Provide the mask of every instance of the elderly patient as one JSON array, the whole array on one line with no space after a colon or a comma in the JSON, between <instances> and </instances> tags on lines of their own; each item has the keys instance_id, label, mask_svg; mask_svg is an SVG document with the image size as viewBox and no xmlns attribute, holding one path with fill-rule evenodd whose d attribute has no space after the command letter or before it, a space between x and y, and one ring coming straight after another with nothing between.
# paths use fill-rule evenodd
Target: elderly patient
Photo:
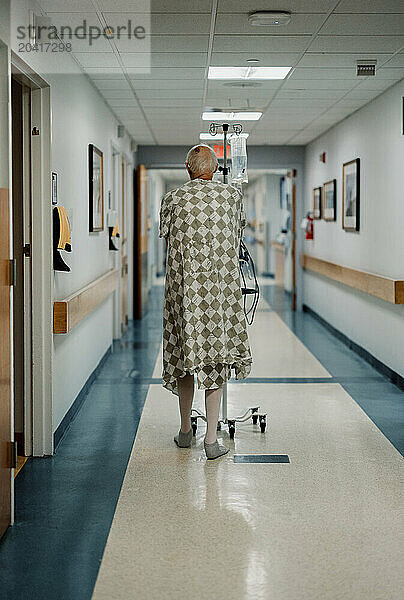
<instances>
[{"instance_id":1,"label":"elderly patient","mask_svg":"<svg viewBox=\"0 0 404 600\"><path fill-rule=\"evenodd\" d=\"M241 192L228 184L212 181L212 176L219 166L215 154L208 145L196 145L188 152L185 164L191 181L165 195L162 201L160 215L160 236L167 239L167 266L163 323L163 386L179 396L181 428L174 440L179 447L190 447L192 439L191 416L195 376L199 389L205 389L207 425L204 447L207 459L214 459L227 453L229 449L218 443L216 435L223 384L230 378L233 369L237 379L243 379L249 374L252 362L243 310L238 261L239 245L245 221Z\"/></svg>"}]
</instances>

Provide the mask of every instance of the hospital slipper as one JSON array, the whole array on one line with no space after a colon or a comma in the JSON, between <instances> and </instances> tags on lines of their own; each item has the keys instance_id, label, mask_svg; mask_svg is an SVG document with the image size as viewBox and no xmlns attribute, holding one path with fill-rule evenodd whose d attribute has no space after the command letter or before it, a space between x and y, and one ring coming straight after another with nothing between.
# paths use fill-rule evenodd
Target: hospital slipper
<instances>
[{"instance_id":1,"label":"hospital slipper","mask_svg":"<svg viewBox=\"0 0 404 600\"><path fill-rule=\"evenodd\" d=\"M225 447L226 446L219 445L218 441L216 440L217 441L211 444L206 444L208 443L204 442L204 447L207 459L209 460L218 458L219 457L224 455L229 452L229 448Z\"/></svg>"},{"instance_id":2,"label":"hospital slipper","mask_svg":"<svg viewBox=\"0 0 404 600\"><path fill-rule=\"evenodd\" d=\"M193 434L192 429L192 427L188 433L184 433L180 430L178 435L174 437L174 440L178 447L184 448L188 448L192 446L191 445Z\"/></svg>"}]
</instances>

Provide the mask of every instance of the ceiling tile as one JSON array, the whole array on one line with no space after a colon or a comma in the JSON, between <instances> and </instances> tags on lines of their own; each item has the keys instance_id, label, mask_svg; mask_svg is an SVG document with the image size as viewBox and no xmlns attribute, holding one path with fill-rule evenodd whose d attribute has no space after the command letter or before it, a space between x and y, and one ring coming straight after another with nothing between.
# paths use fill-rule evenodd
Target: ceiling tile
<instances>
[{"instance_id":1,"label":"ceiling tile","mask_svg":"<svg viewBox=\"0 0 404 600\"><path fill-rule=\"evenodd\" d=\"M203 35L185 36L179 35L151 35L151 52L207 52L209 40L209 35ZM142 51L142 48L137 49L133 39L129 39L127 35L114 41L116 48L121 52L131 52Z\"/></svg>"},{"instance_id":2,"label":"ceiling tile","mask_svg":"<svg viewBox=\"0 0 404 600\"><path fill-rule=\"evenodd\" d=\"M151 10L155 13L172 13L170 12L179 13L210 13L212 6L212 0L199 0L191 2L188 0L151 0Z\"/></svg>"},{"instance_id":3,"label":"ceiling tile","mask_svg":"<svg viewBox=\"0 0 404 600\"><path fill-rule=\"evenodd\" d=\"M234 52L235 48L239 52L248 52L254 55L261 52L271 53L282 52L301 52L306 48L311 36L279 36L272 35L262 36L248 36L242 35L238 36L226 35L215 35L213 45L213 52Z\"/></svg>"},{"instance_id":4,"label":"ceiling tile","mask_svg":"<svg viewBox=\"0 0 404 600\"><path fill-rule=\"evenodd\" d=\"M110 69L108 73L104 73L97 69L88 69L84 69L89 75L92 80L97 81L101 80L102 81L114 81L116 82L124 80L124 74L121 68L114 68Z\"/></svg>"},{"instance_id":5,"label":"ceiling tile","mask_svg":"<svg viewBox=\"0 0 404 600\"><path fill-rule=\"evenodd\" d=\"M356 64L348 68L340 67L318 67L314 68L308 67L303 67L300 62L299 65L295 67L290 75L286 84L292 83L295 79L300 80L318 80L322 81L323 79L330 80L356 80Z\"/></svg>"},{"instance_id":6,"label":"ceiling tile","mask_svg":"<svg viewBox=\"0 0 404 600\"><path fill-rule=\"evenodd\" d=\"M191 140L187 135L183 136L180 133L175 136L167 134L163 135L157 133L157 140L160 145L179 145L190 146L199 142L199 136L197 135Z\"/></svg>"},{"instance_id":7,"label":"ceiling tile","mask_svg":"<svg viewBox=\"0 0 404 600\"><path fill-rule=\"evenodd\" d=\"M360 53L323 53L319 52L317 53L311 52L304 55L299 63L299 67L350 67L356 69L356 64L357 60L363 60L364 58L377 60L379 64L383 63L386 59L386 54L380 54L376 52ZM394 64L391 60L388 64L392 66L404 66L404 55L401 60L399 55L392 60L400 64Z\"/></svg>"},{"instance_id":8,"label":"ceiling tile","mask_svg":"<svg viewBox=\"0 0 404 600\"><path fill-rule=\"evenodd\" d=\"M202 53L176 53L172 54L168 53L152 53L152 67L204 67L206 63L206 54ZM129 56L128 54L121 56Z\"/></svg>"},{"instance_id":9,"label":"ceiling tile","mask_svg":"<svg viewBox=\"0 0 404 600\"><path fill-rule=\"evenodd\" d=\"M325 99L299 98L297 103L296 99L282 98L278 96L273 101L271 104L271 107L276 108L280 107L287 108L293 108L297 107L318 108L322 107L326 108L332 104L332 101Z\"/></svg>"},{"instance_id":10,"label":"ceiling tile","mask_svg":"<svg viewBox=\"0 0 404 600\"><path fill-rule=\"evenodd\" d=\"M198 90L201 98L203 93L204 85L203 80L185 79L162 79L158 80L154 79L131 79L132 82L136 90L153 90L155 96L156 91L163 92L166 90L177 90L178 93L181 90ZM166 76L170 73L166 72Z\"/></svg>"},{"instance_id":11,"label":"ceiling tile","mask_svg":"<svg viewBox=\"0 0 404 600\"><path fill-rule=\"evenodd\" d=\"M60 29L61 26L69 27L73 28L73 34L78 26L80 28L77 33L83 35L88 31L90 26L101 27L101 23L94 9L92 12L79 13L69 12L46 12L52 21L52 23ZM70 31L66 28L65 32L66 34ZM65 4L65 10L66 8L66 2Z\"/></svg>"},{"instance_id":12,"label":"ceiling tile","mask_svg":"<svg viewBox=\"0 0 404 600\"><path fill-rule=\"evenodd\" d=\"M76 12L81 13L89 12L88 13L94 12L94 6L91 0L69 0L68 5L66 0L37 0L37 2L45 12L50 13L61 12L66 13L66 8L68 8L70 13Z\"/></svg>"},{"instance_id":13,"label":"ceiling tile","mask_svg":"<svg viewBox=\"0 0 404 600\"><path fill-rule=\"evenodd\" d=\"M272 2L270 8L274 10L278 9L291 11L293 13L326 13L335 6L335 0L285 0L281 3L277 2ZM257 2L254 0L219 0L218 7L218 12L233 13L246 13L263 8L269 8L266 6L257 6Z\"/></svg>"},{"instance_id":14,"label":"ceiling tile","mask_svg":"<svg viewBox=\"0 0 404 600\"><path fill-rule=\"evenodd\" d=\"M348 90L339 90L333 89L329 90L325 89L282 89L278 94L277 98L282 99L288 99L292 100L301 99L310 99L315 100L319 99L330 100L337 99L343 95L347 91L352 88L352 85L348 87Z\"/></svg>"},{"instance_id":15,"label":"ceiling tile","mask_svg":"<svg viewBox=\"0 0 404 600\"><path fill-rule=\"evenodd\" d=\"M119 64L115 55L112 51L108 53L102 52L93 53L89 52L83 53L79 52L74 54L78 61L86 68L109 68L113 67L115 68L119 68Z\"/></svg>"},{"instance_id":16,"label":"ceiling tile","mask_svg":"<svg viewBox=\"0 0 404 600\"><path fill-rule=\"evenodd\" d=\"M196 19L194 14L178 13L180 14L151 14L151 35L159 34L174 35L179 34L183 35L204 34L209 34L210 28L210 14L200 14ZM138 13L125 13L123 22L122 13L112 12L105 12L104 15L108 24L113 27L124 24L129 18L135 24L138 18Z\"/></svg>"},{"instance_id":17,"label":"ceiling tile","mask_svg":"<svg viewBox=\"0 0 404 600\"><path fill-rule=\"evenodd\" d=\"M97 87L102 91L111 90L130 90L130 87L126 79L122 77L121 79L95 79L94 82Z\"/></svg>"},{"instance_id":18,"label":"ceiling tile","mask_svg":"<svg viewBox=\"0 0 404 600\"><path fill-rule=\"evenodd\" d=\"M109 99L109 104L114 108L125 107L134 108L138 107L138 104L135 98L135 97L130 98L116 99Z\"/></svg>"},{"instance_id":19,"label":"ceiling tile","mask_svg":"<svg viewBox=\"0 0 404 600\"><path fill-rule=\"evenodd\" d=\"M64 38L64 43L70 43L72 47L72 50L74 53L79 52L111 52L112 48L110 43L107 39L103 37L96 39L90 40L89 38L81 39L75 37L71 39Z\"/></svg>"},{"instance_id":20,"label":"ceiling tile","mask_svg":"<svg viewBox=\"0 0 404 600\"><path fill-rule=\"evenodd\" d=\"M396 83L397 83L397 79L381 79L377 77L371 77L365 81L361 82L359 89L378 90L382 91L387 89Z\"/></svg>"},{"instance_id":21,"label":"ceiling tile","mask_svg":"<svg viewBox=\"0 0 404 600\"><path fill-rule=\"evenodd\" d=\"M150 11L150 0L97 0L97 5L101 11L117 12L118 11L125 13L131 12L133 13L135 7L138 14L139 13L145 13Z\"/></svg>"},{"instance_id":22,"label":"ceiling tile","mask_svg":"<svg viewBox=\"0 0 404 600\"><path fill-rule=\"evenodd\" d=\"M348 15L342 14L335 14L331 15L321 30L321 35L367 35L377 35L375 36L385 35L389 36L394 35L402 35L404 30L404 11L401 15L393 14L383 14L382 18L379 14L352 14Z\"/></svg>"},{"instance_id":23,"label":"ceiling tile","mask_svg":"<svg viewBox=\"0 0 404 600\"><path fill-rule=\"evenodd\" d=\"M324 15L319 14L293 15L291 21L288 25L280 27L262 27L252 26L248 21L247 12L243 15L237 14L219 14L216 20L215 34L249 34L253 36L262 35L266 36L275 35L313 34L324 20Z\"/></svg>"},{"instance_id":24,"label":"ceiling tile","mask_svg":"<svg viewBox=\"0 0 404 600\"><path fill-rule=\"evenodd\" d=\"M164 98L171 101L179 101L183 99L192 99L195 103L195 100L201 100L201 94L200 90L196 89L185 89L181 90L175 89L167 89L161 88L160 93L156 95L156 91L152 89L153 90L146 90L138 89L138 96L143 99L150 98Z\"/></svg>"},{"instance_id":25,"label":"ceiling tile","mask_svg":"<svg viewBox=\"0 0 404 600\"><path fill-rule=\"evenodd\" d=\"M150 81L169 78L173 80L175 79L188 80L196 80L199 82L203 81L205 71L205 67L171 67L158 67L152 66L149 74L144 75L140 74L131 76L131 79L138 81Z\"/></svg>"},{"instance_id":26,"label":"ceiling tile","mask_svg":"<svg viewBox=\"0 0 404 600\"><path fill-rule=\"evenodd\" d=\"M173 99L155 98L147 98L139 100L144 108L153 107L158 107L164 110L166 106L173 103ZM181 109L190 107L194 107L196 103L200 107L200 101L194 102L196 101L192 99L187 98L183 99L179 99L174 101L176 108Z\"/></svg>"},{"instance_id":27,"label":"ceiling tile","mask_svg":"<svg viewBox=\"0 0 404 600\"><path fill-rule=\"evenodd\" d=\"M348 79L308 79L299 79L291 78L285 82L282 88L283 91L290 90L312 90L310 91L319 90L348 90L358 83L357 82L356 78ZM329 75L327 72L327 78Z\"/></svg>"},{"instance_id":28,"label":"ceiling tile","mask_svg":"<svg viewBox=\"0 0 404 600\"><path fill-rule=\"evenodd\" d=\"M377 53L386 54L394 52L404 45L404 35L378 36L368 36L362 35L358 36L354 35L350 36L344 35L337 36L319 35L313 42L310 47L309 52L315 52L336 53L340 52L347 53ZM362 58L370 58L367 56L362 56Z\"/></svg>"},{"instance_id":29,"label":"ceiling tile","mask_svg":"<svg viewBox=\"0 0 404 600\"><path fill-rule=\"evenodd\" d=\"M374 13L374 12L382 14L387 13L404 13L404 5L402 0L349 0L342 0L334 11L337 13Z\"/></svg>"},{"instance_id":30,"label":"ceiling tile","mask_svg":"<svg viewBox=\"0 0 404 600\"><path fill-rule=\"evenodd\" d=\"M110 100L115 99L133 99L134 97L133 93L129 87L127 88L129 89L125 90L120 89L116 90L106 89L108 90L102 90L102 93L105 98Z\"/></svg>"},{"instance_id":31,"label":"ceiling tile","mask_svg":"<svg viewBox=\"0 0 404 600\"><path fill-rule=\"evenodd\" d=\"M363 88L362 89L360 85L359 87L349 92L344 98L344 99L348 99L350 98L368 101L374 98L379 95L383 91L381 90L368 90Z\"/></svg>"},{"instance_id":32,"label":"ceiling tile","mask_svg":"<svg viewBox=\"0 0 404 600\"><path fill-rule=\"evenodd\" d=\"M404 68L404 54L402 53L401 53L391 58L385 66L383 66L383 72L385 68L388 69L392 67L400 67Z\"/></svg>"}]
</instances>

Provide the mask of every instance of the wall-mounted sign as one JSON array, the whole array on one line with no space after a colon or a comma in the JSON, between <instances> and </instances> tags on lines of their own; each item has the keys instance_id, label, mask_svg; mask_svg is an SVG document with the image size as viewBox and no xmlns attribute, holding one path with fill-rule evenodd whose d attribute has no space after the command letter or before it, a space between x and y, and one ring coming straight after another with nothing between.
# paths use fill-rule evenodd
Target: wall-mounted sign
<instances>
[{"instance_id":1,"label":"wall-mounted sign","mask_svg":"<svg viewBox=\"0 0 404 600\"><path fill-rule=\"evenodd\" d=\"M51 193L52 201L52 205L56 205L58 202L58 178L57 173L53 172L52 173Z\"/></svg>"},{"instance_id":2,"label":"wall-mounted sign","mask_svg":"<svg viewBox=\"0 0 404 600\"><path fill-rule=\"evenodd\" d=\"M215 144L213 147L213 149L217 158L224 158L224 145L222 144ZM227 145L227 155L229 158L230 154L230 145Z\"/></svg>"}]
</instances>

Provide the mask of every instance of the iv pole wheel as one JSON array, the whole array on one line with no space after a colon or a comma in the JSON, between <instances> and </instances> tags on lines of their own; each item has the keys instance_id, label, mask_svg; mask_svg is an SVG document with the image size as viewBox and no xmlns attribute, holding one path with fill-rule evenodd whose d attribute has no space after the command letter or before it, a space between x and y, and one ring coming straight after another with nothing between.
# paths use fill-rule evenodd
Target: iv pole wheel
<instances>
[{"instance_id":1,"label":"iv pole wheel","mask_svg":"<svg viewBox=\"0 0 404 600\"><path fill-rule=\"evenodd\" d=\"M252 416L252 422L255 426L257 424L258 420L258 415L254 414Z\"/></svg>"},{"instance_id":2,"label":"iv pole wheel","mask_svg":"<svg viewBox=\"0 0 404 600\"><path fill-rule=\"evenodd\" d=\"M230 439L234 439L235 433L235 420L228 420L229 434Z\"/></svg>"},{"instance_id":3,"label":"iv pole wheel","mask_svg":"<svg viewBox=\"0 0 404 600\"><path fill-rule=\"evenodd\" d=\"M261 414L260 413L259 418L261 433L265 433L267 423L266 420L267 415L265 414Z\"/></svg>"},{"instance_id":4,"label":"iv pole wheel","mask_svg":"<svg viewBox=\"0 0 404 600\"><path fill-rule=\"evenodd\" d=\"M197 428L197 417L191 417L191 424L193 432L193 436L196 436Z\"/></svg>"}]
</instances>

